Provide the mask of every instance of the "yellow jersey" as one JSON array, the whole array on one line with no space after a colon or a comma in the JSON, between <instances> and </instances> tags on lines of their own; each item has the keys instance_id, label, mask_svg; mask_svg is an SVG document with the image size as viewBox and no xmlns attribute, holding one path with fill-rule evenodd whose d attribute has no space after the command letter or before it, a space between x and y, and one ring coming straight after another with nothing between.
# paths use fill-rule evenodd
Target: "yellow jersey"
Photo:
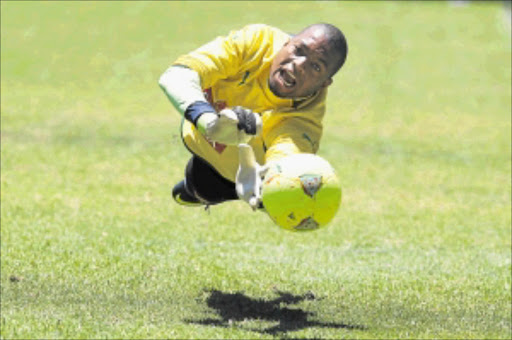
<instances>
[{"instance_id":1,"label":"yellow jersey","mask_svg":"<svg viewBox=\"0 0 512 340\"><path fill-rule=\"evenodd\" d=\"M269 88L268 79L273 58L291 36L276 28L261 24L254 24L232 32L224 37L220 37L177 59L173 65L185 66L199 73L202 88L208 101L218 111L226 107L242 106L260 114L263 124L262 134L249 142L253 149L258 163L262 164L293 153L317 153L322 132L322 119L324 115L327 90L323 88L307 99L298 101L275 96ZM194 154L204 159L224 177L234 183L238 166L238 147L209 142L188 120L182 120L182 137L187 148Z\"/></svg>"}]
</instances>

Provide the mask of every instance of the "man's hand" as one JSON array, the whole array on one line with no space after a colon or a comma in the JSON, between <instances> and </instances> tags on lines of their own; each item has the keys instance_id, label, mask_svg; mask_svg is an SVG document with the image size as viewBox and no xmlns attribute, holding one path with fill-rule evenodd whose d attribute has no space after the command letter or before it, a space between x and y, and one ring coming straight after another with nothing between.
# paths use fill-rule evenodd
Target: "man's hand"
<instances>
[{"instance_id":1,"label":"man's hand","mask_svg":"<svg viewBox=\"0 0 512 340\"><path fill-rule=\"evenodd\" d=\"M247 144L239 144L239 168L236 175L236 190L239 197L250 205L253 210L255 210L259 207L261 200L261 194L262 178L268 170L268 167L259 165L256 161L254 153L251 147Z\"/></svg>"},{"instance_id":2,"label":"man's hand","mask_svg":"<svg viewBox=\"0 0 512 340\"><path fill-rule=\"evenodd\" d=\"M198 129L205 137L211 141L229 145L234 145L238 144L239 135L238 126L238 120L236 114L230 110L222 110L219 114L210 112L203 113L198 119L196 124Z\"/></svg>"},{"instance_id":3,"label":"man's hand","mask_svg":"<svg viewBox=\"0 0 512 340\"><path fill-rule=\"evenodd\" d=\"M260 116L256 113L249 109L244 108L240 106L237 106L232 109L237 116L238 122L238 129L240 130L241 134L239 143L247 143L252 137L260 135L262 130L262 121Z\"/></svg>"},{"instance_id":4,"label":"man's hand","mask_svg":"<svg viewBox=\"0 0 512 340\"><path fill-rule=\"evenodd\" d=\"M255 136L260 134L262 129L262 121L258 114L252 112L251 110L240 107L235 107L232 109L227 109L221 110L218 114L211 112L206 112L201 115L197 121L196 125L200 132L211 141L229 145L236 145L240 143L245 143Z\"/></svg>"}]
</instances>

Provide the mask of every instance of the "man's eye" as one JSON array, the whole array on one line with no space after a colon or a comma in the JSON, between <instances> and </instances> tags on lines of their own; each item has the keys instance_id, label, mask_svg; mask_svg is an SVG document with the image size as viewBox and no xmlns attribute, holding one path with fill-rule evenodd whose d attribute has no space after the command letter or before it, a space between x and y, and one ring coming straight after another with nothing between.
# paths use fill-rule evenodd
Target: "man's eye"
<instances>
[{"instance_id":1,"label":"man's eye","mask_svg":"<svg viewBox=\"0 0 512 340\"><path fill-rule=\"evenodd\" d=\"M312 66L315 71L320 72L321 70L321 68L319 64L317 63L313 63Z\"/></svg>"}]
</instances>

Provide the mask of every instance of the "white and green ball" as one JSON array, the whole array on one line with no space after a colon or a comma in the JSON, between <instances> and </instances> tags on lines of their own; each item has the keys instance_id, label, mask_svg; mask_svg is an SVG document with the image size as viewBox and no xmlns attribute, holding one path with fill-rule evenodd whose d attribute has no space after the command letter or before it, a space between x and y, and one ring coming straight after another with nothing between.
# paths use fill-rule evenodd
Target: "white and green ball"
<instances>
[{"instance_id":1,"label":"white and green ball","mask_svg":"<svg viewBox=\"0 0 512 340\"><path fill-rule=\"evenodd\" d=\"M340 183L335 171L328 161L317 155L301 153L288 156L270 164L269 169L265 176L262 187L262 201L266 211L273 221L282 228L293 231L301 231L314 230L325 226L334 218L340 206L342 193Z\"/></svg>"}]
</instances>

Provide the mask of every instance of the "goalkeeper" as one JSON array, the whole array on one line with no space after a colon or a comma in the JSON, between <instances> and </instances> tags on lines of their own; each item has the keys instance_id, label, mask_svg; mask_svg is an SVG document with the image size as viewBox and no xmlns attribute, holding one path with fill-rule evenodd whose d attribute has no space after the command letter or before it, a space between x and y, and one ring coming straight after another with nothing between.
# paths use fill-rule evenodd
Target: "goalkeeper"
<instances>
[{"instance_id":1,"label":"goalkeeper","mask_svg":"<svg viewBox=\"0 0 512 340\"><path fill-rule=\"evenodd\" d=\"M240 30L233 31L224 37L219 37L193 51L178 58L160 77L159 84L174 106L184 117L181 128L181 134L184 144L192 154L185 170L185 178L173 187L173 197L179 203L185 205L210 205L241 198L255 208L259 206L260 164L264 164L294 153L317 153L322 132L322 121L325 111L327 88L332 82L332 77L344 64L347 53L347 45L343 33L333 25L321 23L309 26L296 35L290 35L276 28L261 24L248 25ZM239 165L240 160L246 168L241 172ZM250 147L237 147L246 142Z\"/></svg>"}]
</instances>

